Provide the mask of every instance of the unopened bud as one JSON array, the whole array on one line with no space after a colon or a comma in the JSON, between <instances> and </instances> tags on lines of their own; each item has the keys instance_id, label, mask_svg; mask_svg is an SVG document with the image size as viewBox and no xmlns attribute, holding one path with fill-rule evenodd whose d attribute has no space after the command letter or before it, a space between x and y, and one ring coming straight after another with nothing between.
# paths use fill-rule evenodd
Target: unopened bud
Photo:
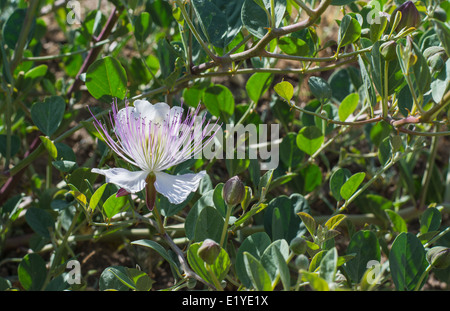
<instances>
[{"instance_id":1,"label":"unopened bud","mask_svg":"<svg viewBox=\"0 0 450 311\"><path fill-rule=\"evenodd\" d=\"M214 263L218 256L221 250L221 249L220 245L213 240L209 239L206 239L202 244L198 250L198 256L204 261L208 264L211 265Z\"/></svg>"},{"instance_id":2,"label":"unopened bud","mask_svg":"<svg viewBox=\"0 0 450 311\"><path fill-rule=\"evenodd\" d=\"M445 50L443 47L437 46L432 46L425 49L425 51L423 53L424 58L428 61L429 61L429 59L435 56L445 56Z\"/></svg>"},{"instance_id":3,"label":"unopened bud","mask_svg":"<svg viewBox=\"0 0 450 311\"><path fill-rule=\"evenodd\" d=\"M440 21L445 23L447 20L447 14L445 10L439 7L438 8L437 7L433 13L432 17Z\"/></svg>"},{"instance_id":4,"label":"unopened bud","mask_svg":"<svg viewBox=\"0 0 450 311\"><path fill-rule=\"evenodd\" d=\"M74 197L72 193L71 192L67 192L65 195L65 198L66 202L70 202L74 201L75 198Z\"/></svg>"},{"instance_id":5,"label":"unopened bud","mask_svg":"<svg viewBox=\"0 0 450 311\"><path fill-rule=\"evenodd\" d=\"M245 187L243 183L241 181L238 176L235 176L231 178L224 184L222 191L222 195L227 205L232 206L234 206L242 202L245 196Z\"/></svg>"},{"instance_id":6,"label":"unopened bud","mask_svg":"<svg viewBox=\"0 0 450 311\"><path fill-rule=\"evenodd\" d=\"M445 49L439 46L432 46L428 48L422 53L425 58L429 67L430 67L432 73L434 72L438 72L442 69L445 64L444 59L446 54L445 53Z\"/></svg>"},{"instance_id":7,"label":"unopened bud","mask_svg":"<svg viewBox=\"0 0 450 311\"><path fill-rule=\"evenodd\" d=\"M397 56L396 51L396 46L397 46L396 42L391 40L382 44L380 47L380 53L386 61L390 61L394 60Z\"/></svg>"},{"instance_id":8,"label":"unopened bud","mask_svg":"<svg viewBox=\"0 0 450 311\"><path fill-rule=\"evenodd\" d=\"M303 254L306 252L307 244L306 240L300 237L296 237L290 241L290 249L297 255Z\"/></svg>"},{"instance_id":9,"label":"unopened bud","mask_svg":"<svg viewBox=\"0 0 450 311\"><path fill-rule=\"evenodd\" d=\"M427 256L427 260L434 268L443 269L444 269L450 266L450 248L445 247L441 246L437 246L432 248L427 252L426 258Z\"/></svg>"},{"instance_id":10,"label":"unopened bud","mask_svg":"<svg viewBox=\"0 0 450 311\"><path fill-rule=\"evenodd\" d=\"M307 271L309 268L309 259L304 254L300 254L302 255L297 256L295 260L295 266L296 266L298 270L303 270Z\"/></svg>"},{"instance_id":11,"label":"unopened bud","mask_svg":"<svg viewBox=\"0 0 450 311\"><path fill-rule=\"evenodd\" d=\"M116 197L120 197L125 196L131 194L128 191L123 188L121 188L117 191L116 196Z\"/></svg>"},{"instance_id":12,"label":"unopened bud","mask_svg":"<svg viewBox=\"0 0 450 311\"><path fill-rule=\"evenodd\" d=\"M402 15L401 14L401 19L394 31L398 32L401 31L404 27L408 28L412 27L417 28L417 27L420 23L420 15L416 7L412 1L407 1L398 7L394 10L391 16L391 21L393 22L398 11L400 11Z\"/></svg>"}]
</instances>

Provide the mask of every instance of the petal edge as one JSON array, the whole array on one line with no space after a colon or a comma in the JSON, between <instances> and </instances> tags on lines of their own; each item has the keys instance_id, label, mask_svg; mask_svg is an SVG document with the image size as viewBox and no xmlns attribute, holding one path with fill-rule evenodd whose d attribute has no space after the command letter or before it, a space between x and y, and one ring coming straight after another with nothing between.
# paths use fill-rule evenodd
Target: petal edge
<instances>
[{"instance_id":1,"label":"petal edge","mask_svg":"<svg viewBox=\"0 0 450 311\"><path fill-rule=\"evenodd\" d=\"M206 175L206 171L202 171L196 174L191 173L180 175L172 175L162 172L155 172L156 180L154 184L157 191L166 197L173 204L179 204L185 201L190 193L196 191L199 185L201 179Z\"/></svg>"},{"instance_id":2,"label":"petal edge","mask_svg":"<svg viewBox=\"0 0 450 311\"><path fill-rule=\"evenodd\" d=\"M149 173L145 171L131 171L121 168L114 168L102 170L102 169L93 168L91 171L105 176L107 183L112 183L117 185L125 190L130 193L135 193L140 191L144 189L146 185L146 179Z\"/></svg>"}]
</instances>

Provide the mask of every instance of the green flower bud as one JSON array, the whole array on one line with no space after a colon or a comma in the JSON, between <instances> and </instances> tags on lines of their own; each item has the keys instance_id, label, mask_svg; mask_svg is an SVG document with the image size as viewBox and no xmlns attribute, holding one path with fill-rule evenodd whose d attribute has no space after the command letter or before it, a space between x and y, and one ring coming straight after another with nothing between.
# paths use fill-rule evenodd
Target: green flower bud
<instances>
[{"instance_id":1,"label":"green flower bud","mask_svg":"<svg viewBox=\"0 0 450 311\"><path fill-rule=\"evenodd\" d=\"M445 23L447 19L447 16L446 11L439 7L439 8L436 9L433 14L432 17L440 21Z\"/></svg>"},{"instance_id":2,"label":"green flower bud","mask_svg":"<svg viewBox=\"0 0 450 311\"><path fill-rule=\"evenodd\" d=\"M444 48L439 46L432 46L425 49L425 51L423 53L424 58L428 60L427 61L431 58L437 55L440 56L445 56L445 52L446 53Z\"/></svg>"},{"instance_id":3,"label":"green flower bud","mask_svg":"<svg viewBox=\"0 0 450 311\"><path fill-rule=\"evenodd\" d=\"M202 244L198 250L198 256L204 261L208 264L211 265L214 263L218 256L221 250L221 249L220 245L213 240L209 239L206 239Z\"/></svg>"},{"instance_id":4,"label":"green flower bud","mask_svg":"<svg viewBox=\"0 0 450 311\"><path fill-rule=\"evenodd\" d=\"M419 13L416 7L412 1L407 1L400 6L396 8L393 12L391 16L391 21L392 23L395 19L396 14L399 10L400 11L402 15L400 21L395 29L396 33L397 32L401 31L404 27L408 28L412 27L417 28L417 27L420 23L421 18Z\"/></svg>"},{"instance_id":5,"label":"green flower bud","mask_svg":"<svg viewBox=\"0 0 450 311\"><path fill-rule=\"evenodd\" d=\"M450 248L439 246L438 246L431 248L427 253L426 258L427 256L427 260L434 268L443 269L444 269L450 266Z\"/></svg>"},{"instance_id":6,"label":"green flower bud","mask_svg":"<svg viewBox=\"0 0 450 311\"><path fill-rule=\"evenodd\" d=\"M430 68L432 73L437 72L438 72L444 67L445 63L442 58L438 55L434 55L427 60L427 62Z\"/></svg>"},{"instance_id":7,"label":"green flower bud","mask_svg":"<svg viewBox=\"0 0 450 311\"><path fill-rule=\"evenodd\" d=\"M67 192L65 195L65 198L66 202L70 202L74 201L75 198L74 197L72 193L71 192Z\"/></svg>"},{"instance_id":8,"label":"green flower bud","mask_svg":"<svg viewBox=\"0 0 450 311\"><path fill-rule=\"evenodd\" d=\"M300 254L302 255L297 256L295 260L295 266L296 266L298 270L308 270L309 266L309 260L306 255Z\"/></svg>"},{"instance_id":9,"label":"green flower bud","mask_svg":"<svg viewBox=\"0 0 450 311\"><path fill-rule=\"evenodd\" d=\"M396 48L397 44L396 42L391 40L382 44L380 47L380 53L386 61L391 61L397 58Z\"/></svg>"},{"instance_id":10,"label":"green flower bud","mask_svg":"<svg viewBox=\"0 0 450 311\"><path fill-rule=\"evenodd\" d=\"M222 191L222 195L227 205L231 206L235 206L243 201L243 200L245 196L245 187L243 183L241 181L238 176L235 176L231 178L224 184Z\"/></svg>"},{"instance_id":11,"label":"green flower bud","mask_svg":"<svg viewBox=\"0 0 450 311\"><path fill-rule=\"evenodd\" d=\"M445 64L444 60L446 56L445 49L439 46L431 46L424 51L423 54L431 71L432 75L437 72L438 72L442 69Z\"/></svg>"},{"instance_id":12,"label":"green flower bud","mask_svg":"<svg viewBox=\"0 0 450 311\"><path fill-rule=\"evenodd\" d=\"M290 249L297 255L303 254L306 252L307 244L306 240L300 237L296 237L290 241Z\"/></svg>"}]
</instances>

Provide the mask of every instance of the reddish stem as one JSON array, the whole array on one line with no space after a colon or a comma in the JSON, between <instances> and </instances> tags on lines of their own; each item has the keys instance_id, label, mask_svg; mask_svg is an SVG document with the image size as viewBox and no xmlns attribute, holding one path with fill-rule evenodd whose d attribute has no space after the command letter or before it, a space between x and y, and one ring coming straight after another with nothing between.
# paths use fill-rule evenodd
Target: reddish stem
<instances>
[{"instance_id":1,"label":"reddish stem","mask_svg":"<svg viewBox=\"0 0 450 311\"><path fill-rule=\"evenodd\" d=\"M12 191L11 190L15 188L19 182L25 170L25 168L23 168L23 169L13 176L9 177L3 186L1 187L0 192L0 205L2 205L6 200ZM24 153L24 158L28 157L38 146L40 142L40 138L39 137L35 137L30 146L28 150Z\"/></svg>"},{"instance_id":2,"label":"reddish stem","mask_svg":"<svg viewBox=\"0 0 450 311\"><path fill-rule=\"evenodd\" d=\"M95 61L101 50L103 46L99 46L90 50L79 71L76 76L74 83L70 87L67 93L67 97L70 98L73 92L75 92L81 85L82 81L80 80L80 76L85 72L86 72L90 65ZM94 44L104 40L109 36L120 15L121 11L114 7L106 23L99 36L93 38Z\"/></svg>"}]
</instances>

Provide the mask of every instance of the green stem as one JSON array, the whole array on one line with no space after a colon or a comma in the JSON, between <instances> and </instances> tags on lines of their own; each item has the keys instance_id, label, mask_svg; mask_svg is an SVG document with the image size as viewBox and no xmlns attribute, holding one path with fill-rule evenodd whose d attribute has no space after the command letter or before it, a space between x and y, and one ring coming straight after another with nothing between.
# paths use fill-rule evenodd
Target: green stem
<instances>
[{"instance_id":1,"label":"green stem","mask_svg":"<svg viewBox=\"0 0 450 311\"><path fill-rule=\"evenodd\" d=\"M280 59L297 61L308 62L329 62L334 61L337 59L341 59L345 58L354 57L360 54L363 54L372 50L372 47L367 47L369 48L366 48L351 52L339 54L336 56L334 55L330 57L309 57L290 55L282 54L267 52L268 51L263 52L263 56L268 57Z\"/></svg>"},{"instance_id":2,"label":"green stem","mask_svg":"<svg viewBox=\"0 0 450 311\"><path fill-rule=\"evenodd\" d=\"M11 138L12 134L11 125L11 94L9 90L9 88L6 92L6 111L5 116L6 136L6 146L5 165L5 169L8 169L9 167L11 155Z\"/></svg>"},{"instance_id":3,"label":"green stem","mask_svg":"<svg viewBox=\"0 0 450 311\"><path fill-rule=\"evenodd\" d=\"M388 114L388 103L387 105L388 99L388 73L389 63L390 62L386 61L384 63L384 92L382 100L382 116L383 118L387 118Z\"/></svg>"},{"instance_id":4,"label":"green stem","mask_svg":"<svg viewBox=\"0 0 450 311\"><path fill-rule=\"evenodd\" d=\"M165 228L163 224L161 214L159 212L158 208L155 206L154 205L152 212L155 217L156 222L157 221L159 229L159 233L163 235L165 234Z\"/></svg>"},{"instance_id":5,"label":"green stem","mask_svg":"<svg viewBox=\"0 0 450 311\"><path fill-rule=\"evenodd\" d=\"M292 103L291 102L291 107L303 113L309 114L324 120L328 123L339 125L347 125L354 126L361 125L378 122L382 120L382 117L377 117L365 120L351 122L339 121L332 119L330 119L318 113L304 109Z\"/></svg>"},{"instance_id":6,"label":"green stem","mask_svg":"<svg viewBox=\"0 0 450 311\"><path fill-rule=\"evenodd\" d=\"M408 153L407 152L403 153L403 154L395 156L392 158L390 160L386 165L376 172L376 174L366 183L359 189L348 199L345 202L334 214L336 214L340 213L346 209L348 205L352 202L362 193L376 180L386 171L392 167L399 160Z\"/></svg>"},{"instance_id":7,"label":"green stem","mask_svg":"<svg viewBox=\"0 0 450 311\"><path fill-rule=\"evenodd\" d=\"M224 224L222 231L220 242L220 244L224 249L225 247L225 240L229 223L229 220L234 206L228 205L227 203L227 211Z\"/></svg>"},{"instance_id":8,"label":"green stem","mask_svg":"<svg viewBox=\"0 0 450 311\"><path fill-rule=\"evenodd\" d=\"M205 262L205 266L209 274L210 275L214 285L218 291L223 291L223 289L220 283L215 274L212 270L210 265L206 263Z\"/></svg>"},{"instance_id":9,"label":"green stem","mask_svg":"<svg viewBox=\"0 0 450 311\"><path fill-rule=\"evenodd\" d=\"M301 0L294 0L294 1L302 10L306 12L306 14L310 16L311 17L315 17L315 12Z\"/></svg>"},{"instance_id":10,"label":"green stem","mask_svg":"<svg viewBox=\"0 0 450 311\"><path fill-rule=\"evenodd\" d=\"M447 168L446 181L445 180L446 188L444 194L444 202L450 203L450 154L449 156Z\"/></svg>"},{"instance_id":11,"label":"green stem","mask_svg":"<svg viewBox=\"0 0 450 311\"><path fill-rule=\"evenodd\" d=\"M184 5L181 0L175 0L176 4L180 7L181 12L192 33L204 50L208 55L211 59L216 60L217 56L210 50L203 40L200 35L197 31L193 23L190 18L188 13L186 10Z\"/></svg>"},{"instance_id":12,"label":"green stem","mask_svg":"<svg viewBox=\"0 0 450 311\"><path fill-rule=\"evenodd\" d=\"M418 202L418 208L421 209L425 203L428 190L431 179L433 168L437 153L439 137L438 136L434 136L431 140L431 147L429 157L426 166L422 181L421 191L420 198ZM440 125L437 125L436 130L436 132L439 132Z\"/></svg>"},{"instance_id":13,"label":"green stem","mask_svg":"<svg viewBox=\"0 0 450 311\"><path fill-rule=\"evenodd\" d=\"M270 19L271 17L271 28L275 28L276 27L275 12L275 2L274 0L270 0L271 10L271 14Z\"/></svg>"},{"instance_id":14,"label":"green stem","mask_svg":"<svg viewBox=\"0 0 450 311\"><path fill-rule=\"evenodd\" d=\"M57 269L62 257L62 253L65 248L66 250L68 240L69 238L73 233L76 223L77 225L77 220L80 214L80 209L83 207L79 206L78 207L75 213L70 226L68 230L66 231L62 241L60 245L57 246L55 250L55 254L43 285L41 290L45 290L45 289L50 281L55 269Z\"/></svg>"},{"instance_id":15,"label":"green stem","mask_svg":"<svg viewBox=\"0 0 450 311\"><path fill-rule=\"evenodd\" d=\"M281 272L278 272L274 281L272 284L272 290L274 290L278 283L281 277ZM295 257L295 253L291 252L293 253L290 253L286 261L286 264L290 264L288 263ZM284 290L290 290L288 289L284 288L286 289Z\"/></svg>"},{"instance_id":16,"label":"green stem","mask_svg":"<svg viewBox=\"0 0 450 311\"><path fill-rule=\"evenodd\" d=\"M102 46L110 42L110 41L111 40L107 39L98 42L87 48L78 50L76 51L64 53L56 55L39 56L29 57L25 57L21 60L26 61L45 61L59 59L61 58L73 56L79 54L85 53L91 50L92 49Z\"/></svg>"},{"instance_id":17,"label":"green stem","mask_svg":"<svg viewBox=\"0 0 450 311\"><path fill-rule=\"evenodd\" d=\"M450 135L450 131L434 132L420 132L401 128L396 129L400 132L416 136L432 137L437 136L448 136Z\"/></svg>"},{"instance_id":18,"label":"green stem","mask_svg":"<svg viewBox=\"0 0 450 311\"><path fill-rule=\"evenodd\" d=\"M45 149L42 142L29 156L25 158L16 165L10 170L10 176L14 176L16 174L35 160ZM56 143L62 141L84 127L84 123L81 123L67 131L59 136L53 141ZM95 115L97 119L109 113L109 110L105 110ZM92 117L84 122L90 122L94 121L94 117Z\"/></svg>"},{"instance_id":19,"label":"green stem","mask_svg":"<svg viewBox=\"0 0 450 311\"><path fill-rule=\"evenodd\" d=\"M8 83L2 79L1 85L3 90L4 90L6 99L5 104L6 108L5 115L5 119L4 121L6 129L6 144L5 167L5 171L9 168L11 152L11 137L12 133L11 116L12 100L11 95L14 89L14 80L11 74L10 65L8 61L6 52L3 46L4 45L0 46L0 50L2 58L3 68L6 73L7 80L9 81L9 84L5 84ZM2 39L0 34L0 36L0 42Z\"/></svg>"},{"instance_id":20,"label":"green stem","mask_svg":"<svg viewBox=\"0 0 450 311\"><path fill-rule=\"evenodd\" d=\"M422 107L421 107L414 89L414 86L411 80L411 78L409 72L409 71L407 72L405 76L407 83L410 89L413 100L414 105L411 113L413 116L417 109L420 113L422 116L425 112Z\"/></svg>"},{"instance_id":21,"label":"green stem","mask_svg":"<svg viewBox=\"0 0 450 311\"><path fill-rule=\"evenodd\" d=\"M243 45L249 41L253 36L254 35L247 35L244 39L231 49L231 50L226 53L226 56L228 56L236 51Z\"/></svg>"},{"instance_id":22,"label":"green stem","mask_svg":"<svg viewBox=\"0 0 450 311\"><path fill-rule=\"evenodd\" d=\"M421 115L421 119L425 122L433 121L443 109L445 109L450 103L450 91L448 91L443 97L440 103L436 106L427 111L423 114Z\"/></svg>"},{"instance_id":23,"label":"green stem","mask_svg":"<svg viewBox=\"0 0 450 311\"><path fill-rule=\"evenodd\" d=\"M45 186L46 184L46 189L50 189L52 181L52 158L49 153L48 158L48 159L46 167L46 181Z\"/></svg>"},{"instance_id":24,"label":"green stem","mask_svg":"<svg viewBox=\"0 0 450 311\"><path fill-rule=\"evenodd\" d=\"M415 288L414 291L419 291L421 287L422 283L424 279L428 274L431 270L432 269L432 265L429 265L426 269L422 274L418 282L417 283Z\"/></svg>"},{"instance_id":25,"label":"green stem","mask_svg":"<svg viewBox=\"0 0 450 311\"><path fill-rule=\"evenodd\" d=\"M32 0L29 7L27 9L24 23L20 33L16 47L11 65L10 72L12 73L18 65L22 60L23 53L25 49L25 47L32 24L35 17L35 14L38 6L39 0Z\"/></svg>"},{"instance_id":26,"label":"green stem","mask_svg":"<svg viewBox=\"0 0 450 311\"><path fill-rule=\"evenodd\" d=\"M444 230L439 233L426 243L424 244L424 248L426 248L433 244L434 243L439 239L445 235L450 232L450 226Z\"/></svg>"},{"instance_id":27,"label":"green stem","mask_svg":"<svg viewBox=\"0 0 450 311\"><path fill-rule=\"evenodd\" d=\"M217 66L248 59L257 56L261 56L268 44L274 39L312 26L316 21L318 16L320 16L332 2L332 0L324 0L314 12L316 13L316 18L308 18L297 23L278 28L274 28L269 31L251 48L245 51L228 56L216 57L215 61L202 64L192 67L192 72L202 72L206 70ZM180 2L180 0L175 1Z\"/></svg>"}]
</instances>

